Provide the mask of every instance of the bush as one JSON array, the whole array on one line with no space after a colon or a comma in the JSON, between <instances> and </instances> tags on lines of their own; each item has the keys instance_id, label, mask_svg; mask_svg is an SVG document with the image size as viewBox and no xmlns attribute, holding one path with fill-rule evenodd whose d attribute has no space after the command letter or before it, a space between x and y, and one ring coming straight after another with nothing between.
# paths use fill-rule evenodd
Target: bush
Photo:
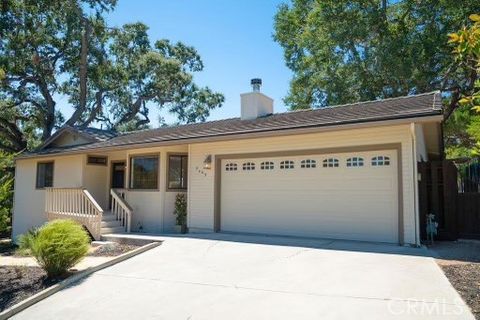
<instances>
[{"instance_id":1,"label":"bush","mask_svg":"<svg viewBox=\"0 0 480 320\"><path fill-rule=\"evenodd\" d=\"M32 247L32 254L40 265L47 273L48 277L57 277L65 274L68 270L76 264L86 255L89 248L89 236L82 226L71 220L54 220L41 227L37 235L34 239Z\"/></svg>"},{"instance_id":2,"label":"bush","mask_svg":"<svg viewBox=\"0 0 480 320\"><path fill-rule=\"evenodd\" d=\"M187 210L187 203L185 194L180 193L176 195L175 208L174 214L176 217L176 224L181 226L185 226L186 224Z\"/></svg>"},{"instance_id":3,"label":"bush","mask_svg":"<svg viewBox=\"0 0 480 320\"><path fill-rule=\"evenodd\" d=\"M17 253L20 255L31 255L33 245L36 238L38 236L39 230L38 228L30 228L27 233L20 235L18 239L18 248Z\"/></svg>"}]
</instances>

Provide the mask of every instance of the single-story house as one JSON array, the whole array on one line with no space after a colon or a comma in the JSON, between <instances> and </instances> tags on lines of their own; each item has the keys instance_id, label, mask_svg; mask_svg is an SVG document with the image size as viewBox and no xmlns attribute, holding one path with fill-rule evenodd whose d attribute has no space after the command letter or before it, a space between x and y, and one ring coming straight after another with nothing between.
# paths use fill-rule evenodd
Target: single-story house
<instances>
[{"instance_id":1,"label":"single-story house","mask_svg":"<svg viewBox=\"0 0 480 320\"><path fill-rule=\"evenodd\" d=\"M122 232L167 233L173 231L175 226L174 210L176 194L185 193L187 201L187 224L190 232L230 232L383 242L419 245L418 162L441 158L443 153L441 123L443 119L440 93L436 92L308 110L274 113L273 100L256 89L241 95L241 116L236 118L126 133L118 133L92 128L65 127L59 130L37 151L23 154L16 159L13 237L54 218L71 217L85 224L95 238L105 233Z\"/></svg>"}]
</instances>

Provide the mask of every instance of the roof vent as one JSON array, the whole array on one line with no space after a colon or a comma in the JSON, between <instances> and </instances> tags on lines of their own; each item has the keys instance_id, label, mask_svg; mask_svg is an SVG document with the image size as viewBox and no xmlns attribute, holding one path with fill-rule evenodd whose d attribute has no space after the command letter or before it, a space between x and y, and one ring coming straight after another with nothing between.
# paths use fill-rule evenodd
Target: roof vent
<instances>
[{"instance_id":1,"label":"roof vent","mask_svg":"<svg viewBox=\"0 0 480 320\"><path fill-rule=\"evenodd\" d=\"M273 99L267 96L260 92L260 88L263 81L259 78L251 79L251 83L253 91L247 93L241 94L241 120L250 120L269 115L273 113Z\"/></svg>"},{"instance_id":2,"label":"roof vent","mask_svg":"<svg viewBox=\"0 0 480 320\"><path fill-rule=\"evenodd\" d=\"M255 78L251 79L251 85L254 93L255 92L260 92L260 89L262 84L262 80L259 78Z\"/></svg>"}]
</instances>

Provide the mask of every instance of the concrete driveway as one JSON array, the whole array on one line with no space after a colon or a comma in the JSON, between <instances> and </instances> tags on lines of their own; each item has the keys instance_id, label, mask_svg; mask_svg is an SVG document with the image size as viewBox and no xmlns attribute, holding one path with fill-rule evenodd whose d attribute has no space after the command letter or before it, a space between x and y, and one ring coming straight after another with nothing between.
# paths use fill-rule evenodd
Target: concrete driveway
<instances>
[{"instance_id":1,"label":"concrete driveway","mask_svg":"<svg viewBox=\"0 0 480 320\"><path fill-rule=\"evenodd\" d=\"M426 257L426 250L386 245L348 242L216 234L196 237L162 237L166 240L161 246L124 262L95 273L86 279L46 299L17 315L16 319L239 319L474 319L469 310L431 257Z\"/></svg>"}]
</instances>

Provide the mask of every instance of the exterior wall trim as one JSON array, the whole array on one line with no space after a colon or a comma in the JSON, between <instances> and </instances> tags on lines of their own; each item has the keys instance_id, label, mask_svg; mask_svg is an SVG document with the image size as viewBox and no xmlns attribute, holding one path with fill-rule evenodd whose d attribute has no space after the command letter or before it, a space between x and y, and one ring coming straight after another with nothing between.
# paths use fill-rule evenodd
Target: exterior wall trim
<instances>
[{"instance_id":1,"label":"exterior wall trim","mask_svg":"<svg viewBox=\"0 0 480 320\"><path fill-rule=\"evenodd\" d=\"M221 161L227 159L256 158L287 156L314 155L334 153L357 152L384 150L396 150L397 154L397 173L398 195L398 243L404 246L404 211L403 204L404 200L403 191L402 153L401 148L401 143L394 143L390 144L364 145L360 146L340 147L316 149L293 150L251 153L225 154L215 155L214 182L214 232L221 232L221 174L222 170Z\"/></svg>"}]
</instances>

